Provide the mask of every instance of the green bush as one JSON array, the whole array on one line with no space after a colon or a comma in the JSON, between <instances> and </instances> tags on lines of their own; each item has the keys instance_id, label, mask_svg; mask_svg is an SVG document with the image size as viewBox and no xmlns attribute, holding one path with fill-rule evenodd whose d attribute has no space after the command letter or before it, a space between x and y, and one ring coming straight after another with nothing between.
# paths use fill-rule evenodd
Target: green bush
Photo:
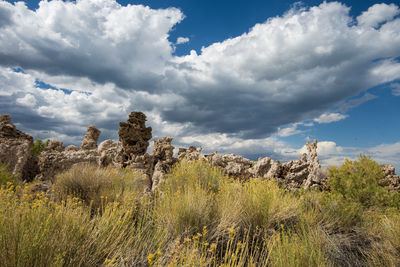
<instances>
[{"instance_id":1,"label":"green bush","mask_svg":"<svg viewBox=\"0 0 400 267\"><path fill-rule=\"evenodd\" d=\"M359 161L353 161L346 159L344 163L339 168L335 167L329 168L328 179L328 183L332 193L341 195L343 198L361 203L363 206L368 207L375 205L384 206L393 206L400 207L400 201L399 194L395 192L390 193L383 187L379 186L378 181L384 178L384 174L379 164L367 156L360 154Z\"/></svg>"},{"instance_id":2,"label":"green bush","mask_svg":"<svg viewBox=\"0 0 400 267\"><path fill-rule=\"evenodd\" d=\"M37 156L41 155L40 154L43 150L49 144L50 140L48 139L44 142L40 139L36 139L32 147L31 148L31 153Z\"/></svg>"},{"instance_id":3,"label":"green bush","mask_svg":"<svg viewBox=\"0 0 400 267\"><path fill-rule=\"evenodd\" d=\"M18 176L16 175L11 174L9 171L8 166L0 161L0 186L5 185L8 183L10 183L14 185L18 182Z\"/></svg>"}]
</instances>

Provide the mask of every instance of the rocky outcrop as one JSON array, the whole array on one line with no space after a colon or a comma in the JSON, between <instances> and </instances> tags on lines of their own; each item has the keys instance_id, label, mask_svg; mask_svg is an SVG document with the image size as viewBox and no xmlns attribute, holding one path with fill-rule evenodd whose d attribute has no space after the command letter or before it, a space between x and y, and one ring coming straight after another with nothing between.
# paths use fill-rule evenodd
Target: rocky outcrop
<instances>
[{"instance_id":1,"label":"rocky outcrop","mask_svg":"<svg viewBox=\"0 0 400 267\"><path fill-rule=\"evenodd\" d=\"M126 160L130 160L129 156L144 155L146 152L149 145L149 141L152 137L152 128L145 126L146 117L144 113L140 112L131 112L127 122L120 122L120 127L118 133L119 137L119 141L121 142L125 157L127 157Z\"/></svg>"},{"instance_id":2,"label":"rocky outcrop","mask_svg":"<svg viewBox=\"0 0 400 267\"><path fill-rule=\"evenodd\" d=\"M81 148L71 145L66 148L61 141L51 140L47 146L42 151L39 156L38 164L40 172L36 177L36 179L44 181L53 181L56 175L71 168L73 165L81 163L90 163L97 164L99 160L99 155L97 151L97 142L100 132L93 126L89 126L85 136L82 142Z\"/></svg>"},{"instance_id":3,"label":"rocky outcrop","mask_svg":"<svg viewBox=\"0 0 400 267\"><path fill-rule=\"evenodd\" d=\"M37 158L32 154L31 149L33 142L33 138L29 135L26 134L21 131L17 130L15 126L11 121L11 117L8 115L0 115L0 161L8 166L10 172L19 176L22 180L29 181L33 179L38 172L37 163Z\"/></svg>"},{"instance_id":4,"label":"rocky outcrop","mask_svg":"<svg viewBox=\"0 0 400 267\"><path fill-rule=\"evenodd\" d=\"M107 166L112 165L116 167L122 167L123 159L123 151L122 146L120 142L115 142L109 139L104 141L99 145L97 151L99 155L98 165L102 167L106 167Z\"/></svg>"},{"instance_id":5,"label":"rocky outcrop","mask_svg":"<svg viewBox=\"0 0 400 267\"><path fill-rule=\"evenodd\" d=\"M309 157L309 164L308 168L309 172L307 179L304 184L304 187L307 188L313 187L321 185L326 177L323 176L321 171L321 167L319 163L319 160L317 152L317 141L316 139L311 143L307 142L306 145L308 151Z\"/></svg>"},{"instance_id":6,"label":"rocky outcrop","mask_svg":"<svg viewBox=\"0 0 400 267\"><path fill-rule=\"evenodd\" d=\"M380 185L385 187L390 191L396 191L400 192L400 176L395 174L395 168L393 165L389 164L382 164L381 167L384 174L384 178L378 182Z\"/></svg>"},{"instance_id":7,"label":"rocky outcrop","mask_svg":"<svg viewBox=\"0 0 400 267\"><path fill-rule=\"evenodd\" d=\"M39 158L39 162L40 174L36 178L40 180L47 181L53 181L56 175L71 168L73 165L81 163L91 163L96 164L98 161L98 154L96 150L62 150L64 151L46 149L40 154Z\"/></svg>"},{"instance_id":8,"label":"rocky outcrop","mask_svg":"<svg viewBox=\"0 0 400 267\"><path fill-rule=\"evenodd\" d=\"M155 140L152 152L153 162L154 167L152 176L151 180L152 186L152 191L154 191L157 187L164 179L165 175L170 172L171 167L179 160L175 158L174 159L173 154L174 146L171 145L172 137L165 137L159 140Z\"/></svg>"},{"instance_id":9,"label":"rocky outcrop","mask_svg":"<svg viewBox=\"0 0 400 267\"><path fill-rule=\"evenodd\" d=\"M254 162L250 160L240 156L233 154L221 155L215 152L207 156L206 155L207 160L211 163L212 166L217 166L225 170L226 174L230 176L235 178L244 180L250 178L252 175L250 169L254 163Z\"/></svg>"},{"instance_id":10,"label":"rocky outcrop","mask_svg":"<svg viewBox=\"0 0 400 267\"><path fill-rule=\"evenodd\" d=\"M91 125L89 127L88 125L87 131L81 144L81 149L89 150L92 149L97 149L97 144L101 131L96 128L95 126Z\"/></svg>"},{"instance_id":11,"label":"rocky outcrop","mask_svg":"<svg viewBox=\"0 0 400 267\"><path fill-rule=\"evenodd\" d=\"M179 161L183 159L185 159L191 161L203 159L205 159L205 157L202 153L202 148L197 148L193 146L190 146L188 149L184 148L179 148L177 157Z\"/></svg>"},{"instance_id":12,"label":"rocky outcrop","mask_svg":"<svg viewBox=\"0 0 400 267\"><path fill-rule=\"evenodd\" d=\"M104 168L110 165L120 168L129 168L143 173L148 177L149 189L154 191L170 171L172 166L177 162L184 159L189 161L202 160L207 161L213 166L223 169L227 175L239 179L245 180L251 177L263 179L272 179L278 182L281 186L291 190L314 188L327 189L326 185L327 177L320 165L317 152L317 140L306 144L308 154L303 154L300 159L282 163L267 157L253 161L234 154L221 155L216 152L207 155L202 153L202 148L191 147L187 148L180 148L176 159L173 155L172 137L166 137L154 141L153 149L151 154L146 153L152 134L151 127L145 127L146 117L142 112L131 112L127 122L120 122L119 137L119 142L108 140L104 141L97 147L100 131L93 126L89 126L80 148L73 145L66 147L59 141L51 140L38 157L32 154L31 149L33 142L32 137L18 130L12 123L9 115L0 115L0 160L8 165L11 172L19 175L22 179L30 181L35 176L40 180L52 181L57 174L66 170L79 163L92 163ZM381 167L385 174L384 178L377 182L381 185L386 187L391 191L395 190L400 192L400 176L396 175L394 166L386 164Z\"/></svg>"}]
</instances>

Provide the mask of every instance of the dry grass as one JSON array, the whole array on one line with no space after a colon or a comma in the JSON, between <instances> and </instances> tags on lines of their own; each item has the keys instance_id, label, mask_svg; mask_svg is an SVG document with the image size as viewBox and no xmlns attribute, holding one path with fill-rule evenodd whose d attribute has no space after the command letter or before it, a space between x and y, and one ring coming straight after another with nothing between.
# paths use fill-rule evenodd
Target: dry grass
<instances>
[{"instance_id":1,"label":"dry grass","mask_svg":"<svg viewBox=\"0 0 400 267\"><path fill-rule=\"evenodd\" d=\"M308 191L293 193L285 191L274 183L255 179L245 182L236 181L224 176L221 171L203 162L182 162L175 166L158 193L152 196L143 193L145 184L140 176L128 170L102 169L88 165L77 166L57 178L54 191L49 197L42 194L30 194L28 189L8 183L0 189L0 260L3 266L400 266L400 211L393 201L366 205L363 199L346 197L339 193Z\"/></svg>"}]
</instances>

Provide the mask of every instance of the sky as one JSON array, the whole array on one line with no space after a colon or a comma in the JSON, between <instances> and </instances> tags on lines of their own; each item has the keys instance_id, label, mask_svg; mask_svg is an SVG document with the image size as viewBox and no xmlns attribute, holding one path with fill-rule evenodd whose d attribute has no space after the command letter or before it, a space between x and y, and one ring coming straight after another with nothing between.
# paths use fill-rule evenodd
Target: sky
<instances>
[{"instance_id":1,"label":"sky","mask_svg":"<svg viewBox=\"0 0 400 267\"><path fill-rule=\"evenodd\" d=\"M338 165L346 158L355 160L361 152L382 163L390 163L400 169L400 3L396 1L240 1L143 0L139 1L80 0L76 1L0 1L0 114L10 114L17 127L36 138L61 140L66 144L80 144L88 125L93 124L102 131L100 141L107 139L118 140L118 121L126 121L130 111L143 111L147 116L147 125L152 126L154 139L172 135L174 147L202 146L204 152L235 153L254 160L267 156L286 161L299 158L305 150L304 143L317 138L319 145L318 152L323 166Z\"/></svg>"}]
</instances>

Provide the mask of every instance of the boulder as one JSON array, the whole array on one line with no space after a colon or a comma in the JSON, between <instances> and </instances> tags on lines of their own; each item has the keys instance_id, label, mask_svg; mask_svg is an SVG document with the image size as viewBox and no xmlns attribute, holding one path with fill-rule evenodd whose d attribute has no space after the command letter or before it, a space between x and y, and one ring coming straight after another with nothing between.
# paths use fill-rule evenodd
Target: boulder
<instances>
[{"instance_id":1,"label":"boulder","mask_svg":"<svg viewBox=\"0 0 400 267\"><path fill-rule=\"evenodd\" d=\"M308 165L309 174L306 181L305 181L303 186L307 189L308 188L313 187L324 184L326 180L326 177L321 170L321 167L319 163L319 160L317 152L317 141L318 140L314 139L313 143L306 142L306 146L308 151L309 157L309 167Z\"/></svg>"},{"instance_id":2,"label":"boulder","mask_svg":"<svg viewBox=\"0 0 400 267\"><path fill-rule=\"evenodd\" d=\"M174 164L178 161L173 155L174 146L171 145L172 137L165 137L159 140L155 140L152 152L152 156L154 161L153 164L154 167L151 179L152 190L153 192L164 179L166 174L170 172L170 170Z\"/></svg>"},{"instance_id":3,"label":"boulder","mask_svg":"<svg viewBox=\"0 0 400 267\"><path fill-rule=\"evenodd\" d=\"M120 122L120 127L118 133L119 137L119 141L121 142L123 150L127 160L131 159L132 156L141 155L145 154L149 145L149 141L152 137L152 128L145 126L146 117L144 113L140 112L131 112L127 122Z\"/></svg>"},{"instance_id":4,"label":"boulder","mask_svg":"<svg viewBox=\"0 0 400 267\"><path fill-rule=\"evenodd\" d=\"M39 157L38 166L39 164L40 174L36 178L43 181L54 181L55 176L60 173L69 170L73 165L81 163L90 163L97 164L99 156L98 155L97 150L76 150L78 151L70 150L66 150L62 151L56 150L48 150L43 150Z\"/></svg>"},{"instance_id":5,"label":"boulder","mask_svg":"<svg viewBox=\"0 0 400 267\"><path fill-rule=\"evenodd\" d=\"M37 160L36 156L32 154L31 149L33 145L33 139L31 135L26 134L21 131L17 130L15 126L11 121L10 115L0 115L0 161L8 166L9 171L14 174L18 175L22 180L29 181L34 178L38 171L37 164Z\"/></svg>"},{"instance_id":6,"label":"boulder","mask_svg":"<svg viewBox=\"0 0 400 267\"><path fill-rule=\"evenodd\" d=\"M106 167L107 166L112 165L116 167L122 167L123 157L123 153L122 144L119 142L115 142L109 139L102 142L99 146L97 150L99 155L98 165L102 167Z\"/></svg>"},{"instance_id":7,"label":"boulder","mask_svg":"<svg viewBox=\"0 0 400 267\"><path fill-rule=\"evenodd\" d=\"M81 149L89 150L92 149L97 149L97 144L101 131L96 128L95 126L91 125L89 126L88 127L86 133L83 140L81 144Z\"/></svg>"}]
</instances>

